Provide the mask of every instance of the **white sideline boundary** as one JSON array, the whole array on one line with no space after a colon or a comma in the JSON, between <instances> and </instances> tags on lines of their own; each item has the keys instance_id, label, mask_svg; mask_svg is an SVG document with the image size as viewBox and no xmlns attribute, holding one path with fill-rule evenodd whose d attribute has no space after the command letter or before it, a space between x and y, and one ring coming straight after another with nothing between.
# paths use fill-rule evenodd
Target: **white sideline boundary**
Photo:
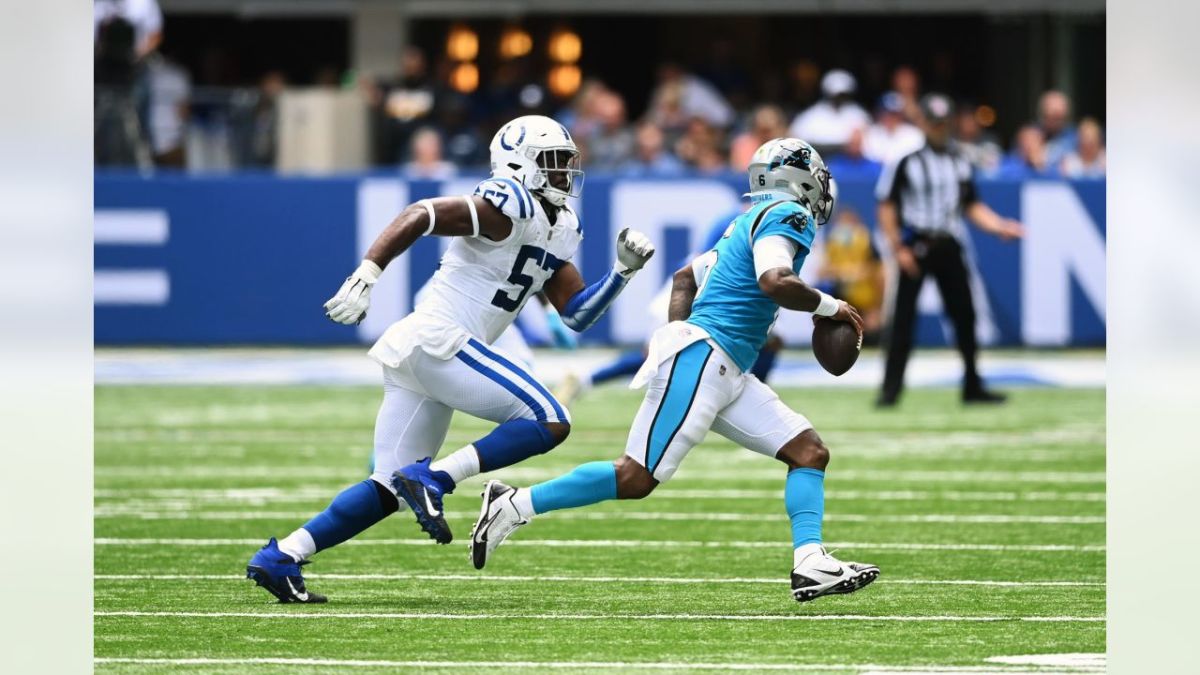
<instances>
[{"instance_id":1,"label":"white sideline boundary","mask_svg":"<svg viewBox=\"0 0 1200 675\"><path fill-rule=\"evenodd\" d=\"M1105 524L1106 516L974 514L846 514L832 513L824 516L825 522L955 524L1043 524L1058 525L1069 524L1082 525ZM97 506L94 514L94 518L129 518L137 520L209 520L223 521L288 519L304 520L312 516L311 511L195 511L187 510L149 511L136 508L120 508ZM571 511L554 515L554 520L619 521L775 522L788 520L783 514L652 512L604 512ZM473 519L478 517L478 512L451 512L445 514L448 519Z\"/></svg>"},{"instance_id":2,"label":"white sideline boundary","mask_svg":"<svg viewBox=\"0 0 1200 675\"><path fill-rule=\"evenodd\" d=\"M582 548L766 548L787 549L789 544L783 540L776 542L750 541L635 540L597 540L519 539L506 542L504 546ZM826 542L826 547L886 550L996 551L1007 552L1106 552L1106 545L1067 545L949 544L887 542L868 543L860 542ZM96 538L93 543L98 546L260 546L265 542L260 538L196 538L176 539L154 538ZM429 539L351 539L338 546L409 545L432 546L436 543Z\"/></svg>"},{"instance_id":3,"label":"white sideline boundary","mask_svg":"<svg viewBox=\"0 0 1200 675\"><path fill-rule=\"evenodd\" d=\"M452 581L483 582L529 582L533 583L558 582L600 584L617 583L678 584L788 584L789 580L782 577L760 578L710 577L631 577L597 576L534 575L402 574L352 574L325 573L305 575L310 580ZM886 585L1022 587L1104 587L1106 582L1049 581L893 579L884 577L874 583ZM166 574L97 574L92 578L103 581L138 580L171 581L183 580L194 581L240 581L246 579L245 575L215 574L200 575Z\"/></svg>"},{"instance_id":4,"label":"white sideline boundary","mask_svg":"<svg viewBox=\"0 0 1200 675\"><path fill-rule=\"evenodd\" d=\"M813 671L959 673L1060 673L1103 672L1100 668L1070 667L1014 668L996 665L990 666L970 666L843 664L719 663L689 662L618 662L582 661L413 661L292 658L148 658L98 657L93 659L95 664L174 665L178 666L195 665L221 666L261 665L377 668L446 669L562 669L585 670L599 669L618 670L703 670L726 671L779 671L802 672Z\"/></svg>"},{"instance_id":5,"label":"white sideline boundary","mask_svg":"<svg viewBox=\"0 0 1200 675\"><path fill-rule=\"evenodd\" d=\"M308 613L155 611L94 611L93 616L101 617L230 618L285 619L429 619L460 620L612 620L685 621L709 620L718 621L857 621L880 622L960 622L977 623L1000 622L1070 623L1092 623L1107 621L1105 616L1009 616L987 615L976 616L962 615L904 615L804 614L756 615L683 613L679 614L588 613L528 613L524 614L478 613L372 612L329 612L317 611Z\"/></svg>"}]
</instances>

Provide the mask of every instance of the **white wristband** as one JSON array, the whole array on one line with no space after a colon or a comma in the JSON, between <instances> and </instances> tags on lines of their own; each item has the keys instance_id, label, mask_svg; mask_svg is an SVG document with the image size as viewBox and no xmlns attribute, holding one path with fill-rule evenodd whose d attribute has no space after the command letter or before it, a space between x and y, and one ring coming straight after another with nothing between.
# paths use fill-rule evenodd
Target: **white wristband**
<instances>
[{"instance_id":1,"label":"white wristband","mask_svg":"<svg viewBox=\"0 0 1200 675\"><path fill-rule=\"evenodd\" d=\"M463 197L467 204L470 213L473 229L472 237L479 237L480 227L478 215L476 207L471 196L463 195Z\"/></svg>"},{"instance_id":2,"label":"white wristband","mask_svg":"<svg viewBox=\"0 0 1200 675\"><path fill-rule=\"evenodd\" d=\"M832 296L819 291L820 297L820 301L817 307L813 312L815 315L828 317L836 314L840 308L840 301Z\"/></svg>"},{"instance_id":3,"label":"white wristband","mask_svg":"<svg viewBox=\"0 0 1200 675\"><path fill-rule=\"evenodd\" d=\"M352 276L361 279L369 285L373 285L377 283L383 270L375 263L369 260L363 260Z\"/></svg>"},{"instance_id":4,"label":"white wristband","mask_svg":"<svg viewBox=\"0 0 1200 675\"><path fill-rule=\"evenodd\" d=\"M417 202L427 211L429 222L427 229L422 236L427 236L434 231L436 220L436 212L429 200L424 199Z\"/></svg>"}]
</instances>

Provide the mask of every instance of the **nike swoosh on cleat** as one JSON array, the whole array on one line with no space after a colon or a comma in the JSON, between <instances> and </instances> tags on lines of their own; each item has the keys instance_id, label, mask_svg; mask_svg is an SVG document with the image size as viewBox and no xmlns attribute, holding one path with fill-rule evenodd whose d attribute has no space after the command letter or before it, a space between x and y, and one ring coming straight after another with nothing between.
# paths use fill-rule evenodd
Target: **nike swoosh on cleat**
<instances>
[{"instance_id":1,"label":"nike swoosh on cleat","mask_svg":"<svg viewBox=\"0 0 1200 675\"><path fill-rule=\"evenodd\" d=\"M309 599L309 595L307 591L302 593L297 590L292 583L289 577L286 581L294 597L298 599L303 602L307 602Z\"/></svg>"},{"instance_id":2,"label":"nike swoosh on cleat","mask_svg":"<svg viewBox=\"0 0 1200 675\"><path fill-rule=\"evenodd\" d=\"M441 515L440 510L435 507L432 502L427 489L422 491L425 502L427 514L433 517L437 517Z\"/></svg>"},{"instance_id":3,"label":"nike swoosh on cleat","mask_svg":"<svg viewBox=\"0 0 1200 675\"><path fill-rule=\"evenodd\" d=\"M832 576L839 577L843 576L844 572L841 568L839 568L833 571L826 570L814 567L813 569L818 572Z\"/></svg>"}]
</instances>

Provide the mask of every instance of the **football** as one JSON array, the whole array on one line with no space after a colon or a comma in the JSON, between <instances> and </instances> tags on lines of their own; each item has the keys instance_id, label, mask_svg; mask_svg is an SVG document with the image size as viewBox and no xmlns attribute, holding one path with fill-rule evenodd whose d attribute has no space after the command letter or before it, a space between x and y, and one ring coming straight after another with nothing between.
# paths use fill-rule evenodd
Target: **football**
<instances>
[{"instance_id":1,"label":"football","mask_svg":"<svg viewBox=\"0 0 1200 675\"><path fill-rule=\"evenodd\" d=\"M855 363L861 350L862 344L861 338L851 323L826 319L820 319L815 322L812 338L812 348L818 362L828 372L835 376L839 376L847 372Z\"/></svg>"}]
</instances>

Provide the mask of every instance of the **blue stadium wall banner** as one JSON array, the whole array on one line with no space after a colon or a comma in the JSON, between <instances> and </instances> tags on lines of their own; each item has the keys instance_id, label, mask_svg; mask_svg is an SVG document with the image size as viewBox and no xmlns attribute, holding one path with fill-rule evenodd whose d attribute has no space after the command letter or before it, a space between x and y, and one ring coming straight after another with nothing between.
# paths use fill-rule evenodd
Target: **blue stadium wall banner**
<instances>
[{"instance_id":1,"label":"blue stadium wall banner","mask_svg":"<svg viewBox=\"0 0 1200 675\"><path fill-rule=\"evenodd\" d=\"M413 297L437 267L442 238L424 238L389 266L373 294L368 318L358 327L336 325L324 317L321 306L355 267L372 240L406 204L425 197L471 193L481 175L439 182L409 181L386 173L316 178L252 174L211 176L164 175L151 177L101 172L95 177L95 340L97 344L262 344L317 345L369 343L412 308ZM971 228L966 252L974 261L979 336L986 344L1020 346L1103 346L1105 342L1106 290L1105 181L979 180L980 196L1000 214L1021 220L1028 231L1025 239L1007 243ZM625 226L643 231L657 244L658 252L599 323L581 337L584 344L634 344L643 341L660 322L661 291L674 271L688 259L715 223L732 220L740 208L745 179L735 175L699 178L630 178L589 174L583 198L575 204L586 235L575 263L591 281L610 269L614 234ZM952 344L953 334L941 317L937 288L931 281L919 298L919 344ZM840 208L853 208L874 228L876 206L872 179L840 180ZM812 332L808 315L782 311L776 328L790 344L806 344ZM802 274L810 279L820 264L821 237Z\"/></svg>"}]
</instances>

